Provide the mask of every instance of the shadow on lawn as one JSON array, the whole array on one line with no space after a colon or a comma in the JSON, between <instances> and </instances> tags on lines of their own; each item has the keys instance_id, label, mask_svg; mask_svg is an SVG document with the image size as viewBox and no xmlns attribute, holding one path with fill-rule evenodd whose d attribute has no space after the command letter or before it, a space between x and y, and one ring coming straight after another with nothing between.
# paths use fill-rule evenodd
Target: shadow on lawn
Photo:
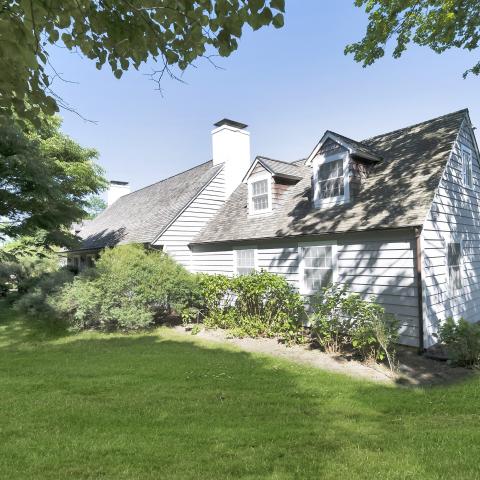
<instances>
[{"instance_id":1,"label":"shadow on lawn","mask_svg":"<svg viewBox=\"0 0 480 480\"><path fill-rule=\"evenodd\" d=\"M36 413L17 416L3 407L3 414L27 439L27 451L34 452L39 459L53 448L62 448L58 453L64 465L81 469L93 478L100 470L105 474L128 458L129 469L140 476L147 457L149 470L173 478L197 478L192 472L201 473L204 478L288 478L296 472L308 477L321 474L332 459L341 460L344 438L361 445L364 440L362 431L355 428L355 422L349 423L350 410L341 406L347 394L352 392L352 380L290 366L276 359L263 359L247 353L192 340L177 339L166 331L164 338L160 334L85 338L79 335L60 343L43 343L36 348L18 350L18 354L11 355L11 344L8 350L0 348L0 362L8 375L8 384L13 385L16 411L27 412L32 408L32 383L36 385L34 408ZM41 418L48 431L62 431L63 439L29 437L29 418ZM362 407L362 418L370 424L369 431L377 430L374 408ZM310 381L316 374L325 378L321 388L311 386ZM83 436L93 428L96 433L96 442L83 442ZM32 461L32 469L55 467ZM361 389L376 390L376 386L363 385ZM19 333L16 328L7 335ZM63 448L74 443L76 448ZM36 470L28 473L35 477Z\"/></svg>"},{"instance_id":2,"label":"shadow on lawn","mask_svg":"<svg viewBox=\"0 0 480 480\"><path fill-rule=\"evenodd\" d=\"M370 383L287 363L273 357L267 358L176 335L169 330L139 335L76 335L57 343L49 341L66 335L52 330L48 336L39 336L37 328L15 319L10 324L0 323L0 348L0 380L5 387L0 398L0 408L7 431L16 432L2 447L0 471L11 472L10 459L23 455L30 470L15 478L42 477L42 472L56 470L59 479L73 469L90 478L106 477L117 478L119 471L129 471L132 478L292 478L353 477L362 474L366 458L387 458L400 464L379 463L375 473L388 473L387 468L400 468L403 462L420 466L431 457L414 448L404 450L398 456L398 446L406 443L419 428L412 429L408 418L419 418L444 398L446 389L433 389L425 393ZM470 401L460 413L476 411ZM19 437L24 441L22 449L18 448ZM16 348L26 343L34 348ZM38 420L43 428L36 428Z\"/></svg>"}]
</instances>

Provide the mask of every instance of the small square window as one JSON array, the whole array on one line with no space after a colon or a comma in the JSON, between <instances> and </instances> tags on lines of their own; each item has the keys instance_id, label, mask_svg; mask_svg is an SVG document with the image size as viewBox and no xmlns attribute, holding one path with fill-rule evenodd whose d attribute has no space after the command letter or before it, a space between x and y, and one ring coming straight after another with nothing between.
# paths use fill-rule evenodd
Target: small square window
<instances>
[{"instance_id":1,"label":"small square window","mask_svg":"<svg viewBox=\"0 0 480 480\"><path fill-rule=\"evenodd\" d=\"M255 270L255 249L240 249L236 251L236 271L237 275L243 275L248 274Z\"/></svg>"},{"instance_id":2,"label":"small square window","mask_svg":"<svg viewBox=\"0 0 480 480\"><path fill-rule=\"evenodd\" d=\"M252 207L255 212L267 210L269 209L269 195L268 180L264 179L251 183L251 189Z\"/></svg>"}]
</instances>

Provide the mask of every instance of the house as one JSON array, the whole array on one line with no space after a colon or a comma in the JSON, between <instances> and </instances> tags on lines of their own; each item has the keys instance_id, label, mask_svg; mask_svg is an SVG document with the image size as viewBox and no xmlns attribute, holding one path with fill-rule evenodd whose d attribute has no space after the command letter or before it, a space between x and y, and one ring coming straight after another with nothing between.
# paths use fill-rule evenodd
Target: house
<instances>
[{"instance_id":1,"label":"house","mask_svg":"<svg viewBox=\"0 0 480 480\"><path fill-rule=\"evenodd\" d=\"M306 159L290 163L263 157L250 161L249 135L245 125L225 119L217 123L212 133L213 160L120 198L81 231L82 247L71 256L84 258L106 247L129 242L141 243L164 250L191 271L233 275L261 268L283 275L307 297L331 281L346 283L350 290L377 301L400 320L401 343L425 349L435 344L439 325L447 316L463 317L472 322L480 320L480 178L479 153L468 111L465 109L411 126L359 141L328 130Z\"/></svg>"}]
</instances>

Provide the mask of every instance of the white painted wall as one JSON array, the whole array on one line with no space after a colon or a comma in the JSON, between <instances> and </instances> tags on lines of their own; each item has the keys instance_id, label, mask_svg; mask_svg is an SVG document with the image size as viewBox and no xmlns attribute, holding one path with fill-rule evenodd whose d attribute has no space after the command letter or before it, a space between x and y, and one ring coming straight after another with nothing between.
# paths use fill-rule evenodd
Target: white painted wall
<instances>
[{"instance_id":1,"label":"white painted wall","mask_svg":"<svg viewBox=\"0 0 480 480\"><path fill-rule=\"evenodd\" d=\"M338 281L347 284L350 290L358 293L368 299L374 299L385 307L386 311L395 315L400 321L400 342L407 345L418 346L418 305L417 286L415 274L415 243L413 232L391 232L381 233L377 232L345 236L329 236L328 240L337 239L337 267ZM296 288L300 290L299 265L300 261L298 241L277 242L257 244L257 267L283 276ZM234 275L234 263L233 246L221 248L194 246L192 257L194 271L214 274Z\"/></svg>"},{"instance_id":2,"label":"white painted wall","mask_svg":"<svg viewBox=\"0 0 480 480\"><path fill-rule=\"evenodd\" d=\"M224 167L195 199L177 218L155 242L154 245L162 245L164 250L176 260L190 270L194 270L192 263L192 253L189 248L188 245L216 213L223 204L225 200L225 169Z\"/></svg>"},{"instance_id":3,"label":"white painted wall","mask_svg":"<svg viewBox=\"0 0 480 480\"><path fill-rule=\"evenodd\" d=\"M456 319L463 317L469 321L475 322L480 321L480 177L479 158L471 128L465 120L435 195L433 203L425 221L421 237L423 254L424 323L425 327L424 338L426 348L437 342L435 335L441 323L450 316ZM461 291L452 295L449 290L447 280L446 243L450 240L455 241L460 240L463 244L463 287ZM473 188L464 187L462 179L462 164L460 150L462 146L468 147L473 153Z\"/></svg>"},{"instance_id":4,"label":"white painted wall","mask_svg":"<svg viewBox=\"0 0 480 480\"><path fill-rule=\"evenodd\" d=\"M241 182L251 164L250 153L250 134L248 131L228 125L222 125L212 131L212 151L213 165L224 164L225 178L225 195L228 198Z\"/></svg>"}]
</instances>

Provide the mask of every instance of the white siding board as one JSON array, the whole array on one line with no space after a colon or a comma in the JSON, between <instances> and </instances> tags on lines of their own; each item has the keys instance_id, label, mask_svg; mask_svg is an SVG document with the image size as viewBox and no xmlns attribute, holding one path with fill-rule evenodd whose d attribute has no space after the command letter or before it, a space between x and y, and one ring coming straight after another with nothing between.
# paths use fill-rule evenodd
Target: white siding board
<instances>
[{"instance_id":1,"label":"white siding board","mask_svg":"<svg viewBox=\"0 0 480 480\"><path fill-rule=\"evenodd\" d=\"M480 172L478 154L475 148L470 127L465 122L454 146L429 212L423 226L422 236L424 267L424 306L425 346L429 347L437 342L436 334L441 323L449 316L456 318L463 317L471 322L480 320L480 293L479 289L480 267ZM452 296L448 290L446 258L446 241L463 240L463 288L459 295ZM473 155L473 189L464 187L462 183L462 167L460 151L462 145L469 147Z\"/></svg>"},{"instance_id":2,"label":"white siding board","mask_svg":"<svg viewBox=\"0 0 480 480\"><path fill-rule=\"evenodd\" d=\"M192 253L189 247L189 243L194 239L218 211L225 201L225 179L223 168L218 174L194 200L163 233L155 243L157 245L162 245L165 251L177 261L190 270L195 271L195 267ZM211 269L223 269L222 265L217 265Z\"/></svg>"}]
</instances>

